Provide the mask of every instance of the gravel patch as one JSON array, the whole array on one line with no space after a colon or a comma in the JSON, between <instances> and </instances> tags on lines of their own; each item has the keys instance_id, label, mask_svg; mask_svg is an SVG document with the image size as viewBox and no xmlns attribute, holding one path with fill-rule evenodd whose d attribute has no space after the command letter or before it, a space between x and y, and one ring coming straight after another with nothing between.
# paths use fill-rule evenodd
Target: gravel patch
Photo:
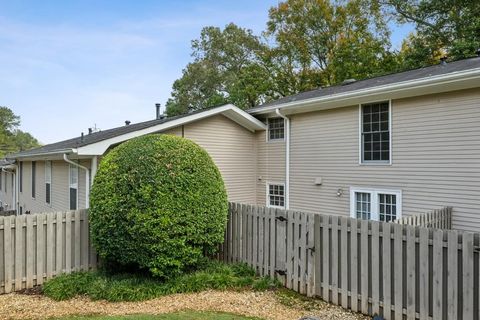
<instances>
[{"instance_id":1,"label":"gravel patch","mask_svg":"<svg viewBox=\"0 0 480 320\"><path fill-rule=\"evenodd\" d=\"M304 316L312 316L322 319L340 319L344 320L371 319L362 315L353 313L336 306L331 305L319 300L311 300L306 304L300 301L286 305L280 302L276 292L228 291L206 291L198 293L177 294L141 302L125 302L115 303L103 301L95 301L82 297L64 301L55 301L40 295L10 294L0 296L0 319L45 319L73 315L91 315L95 314L110 315L145 314L160 314L186 310L209 311L228 312L241 315L257 317L269 320L297 320Z\"/></svg>"}]
</instances>

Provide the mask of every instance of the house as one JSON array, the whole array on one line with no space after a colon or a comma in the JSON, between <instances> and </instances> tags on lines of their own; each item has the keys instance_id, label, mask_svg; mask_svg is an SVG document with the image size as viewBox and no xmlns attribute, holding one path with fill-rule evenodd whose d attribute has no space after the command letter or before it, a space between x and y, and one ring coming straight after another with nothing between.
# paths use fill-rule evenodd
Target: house
<instances>
[{"instance_id":1,"label":"house","mask_svg":"<svg viewBox=\"0 0 480 320\"><path fill-rule=\"evenodd\" d=\"M88 207L88 191L102 155L116 145L134 137L150 133L174 134L193 140L208 151L221 171L231 201L328 214L347 215L359 218L388 221L446 206L453 206L453 228L480 232L480 57L448 63L359 81L347 81L341 85L318 89L287 97L244 111L232 105L223 106L175 117L157 119L85 135L9 156L2 173L3 185L8 179L8 186L0 190L0 200L20 213L64 210Z\"/></svg>"}]
</instances>

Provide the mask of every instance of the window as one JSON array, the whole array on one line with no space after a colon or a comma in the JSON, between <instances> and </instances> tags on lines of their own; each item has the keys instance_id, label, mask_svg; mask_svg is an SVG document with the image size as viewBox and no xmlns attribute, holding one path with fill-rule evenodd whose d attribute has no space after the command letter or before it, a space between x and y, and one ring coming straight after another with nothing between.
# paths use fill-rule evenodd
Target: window
<instances>
[{"instance_id":1,"label":"window","mask_svg":"<svg viewBox=\"0 0 480 320\"><path fill-rule=\"evenodd\" d=\"M275 207L284 208L285 206L285 186L282 184L267 184L268 197L267 202L268 206L271 207Z\"/></svg>"},{"instance_id":2,"label":"window","mask_svg":"<svg viewBox=\"0 0 480 320\"><path fill-rule=\"evenodd\" d=\"M45 200L47 204L51 204L51 189L52 169L52 165L51 161L45 161L45 184L46 196L46 200Z\"/></svg>"},{"instance_id":3,"label":"window","mask_svg":"<svg viewBox=\"0 0 480 320\"><path fill-rule=\"evenodd\" d=\"M382 103L365 104L361 106L361 163L377 162L390 163L390 148L391 144L390 125L390 106L389 102L380 102Z\"/></svg>"},{"instance_id":4,"label":"window","mask_svg":"<svg viewBox=\"0 0 480 320\"><path fill-rule=\"evenodd\" d=\"M269 141L276 140L283 140L284 138L284 119L280 118L269 118L268 121L268 137Z\"/></svg>"},{"instance_id":5,"label":"window","mask_svg":"<svg viewBox=\"0 0 480 320\"><path fill-rule=\"evenodd\" d=\"M35 187L36 181L36 162L34 161L32 161L31 166L31 190L32 198L35 198L36 194L36 185Z\"/></svg>"},{"instance_id":6,"label":"window","mask_svg":"<svg viewBox=\"0 0 480 320\"><path fill-rule=\"evenodd\" d=\"M78 196L78 167L74 166L75 165L70 165L69 168L69 194L70 210L76 210L77 208Z\"/></svg>"},{"instance_id":7,"label":"window","mask_svg":"<svg viewBox=\"0 0 480 320\"><path fill-rule=\"evenodd\" d=\"M19 165L19 192L23 192L23 162L20 162Z\"/></svg>"},{"instance_id":8,"label":"window","mask_svg":"<svg viewBox=\"0 0 480 320\"><path fill-rule=\"evenodd\" d=\"M364 188L350 188L350 203L351 217L366 220L372 220L388 222L395 220L401 217L401 202L402 196L401 191Z\"/></svg>"}]
</instances>

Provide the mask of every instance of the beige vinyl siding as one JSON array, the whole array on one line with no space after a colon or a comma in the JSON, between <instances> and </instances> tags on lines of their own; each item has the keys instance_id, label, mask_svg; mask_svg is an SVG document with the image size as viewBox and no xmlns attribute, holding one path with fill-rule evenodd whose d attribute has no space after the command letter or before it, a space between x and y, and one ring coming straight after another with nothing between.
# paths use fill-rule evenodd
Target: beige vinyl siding
<instances>
[{"instance_id":1,"label":"beige vinyl siding","mask_svg":"<svg viewBox=\"0 0 480 320\"><path fill-rule=\"evenodd\" d=\"M45 173L45 161L39 159L36 163L36 196L32 199L31 192L31 161L25 161L23 167L23 192L19 193L19 204L23 207L23 212L28 211L32 213L69 210L69 164L64 161L52 161L52 168L51 203L47 205L46 200ZM85 178L85 170L79 169L78 194L78 209L86 208ZM90 168L90 161L81 159L80 164Z\"/></svg>"},{"instance_id":2,"label":"beige vinyl siding","mask_svg":"<svg viewBox=\"0 0 480 320\"><path fill-rule=\"evenodd\" d=\"M180 127L176 127L162 132L164 134L170 134L178 136L180 136L181 138L182 134L182 126L178 126Z\"/></svg>"},{"instance_id":3,"label":"beige vinyl siding","mask_svg":"<svg viewBox=\"0 0 480 320\"><path fill-rule=\"evenodd\" d=\"M12 182L12 178L13 174L9 172L4 172L0 171L0 173L2 176L0 195L0 200L5 210L13 210L14 206L13 191ZM5 188L5 183L7 186L6 190Z\"/></svg>"},{"instance_id":4,"label":"beige vinyl siding","mask_svg":"<svg viewBox=\"0 0 480 320\"><path fill-rule=\"evenodd\" d=\"M411 215L446 206L453 206L453 228L480 232L480 90L465 90L455 92L392 101L392 144L393 162L391 166L359 165L359 107L355 106L332 110L295 115L291 117L291 185L290 204L292 209L340 215L349 215L349 186L399 189L403 194L403 215ZM320 186L313 185L316 177L322 178L324 183ZM343 189L342 197L336 197L337 189Z\"/></svg>"},{"instance_id":5,"label":"beige vinyl siding","mask_svg":"<svg viewBox=\"0 0 480 320\"><path fill-rule=\"evenodd\" d=\"M266 205L266 183L285 183L285 141L267 141L266 136L268 131L261 131L256 133L257 157L257 204L262 205Z\"/></svg>"},{"instance_id":6,"label":"beige vinyl siding","mask_svg":"<svg viewBox=\"0 0 480 320\"><path fill-rule=\"evenodd\" d=\"M254 133L253 133L222 115L218 115L188 124L184 126L184 136L200 145L208 152L218 167L221 173L225 183L230 201L246 203L255 203L255 179L256 167L255 144Z\"/></svg>"}]
</instances>

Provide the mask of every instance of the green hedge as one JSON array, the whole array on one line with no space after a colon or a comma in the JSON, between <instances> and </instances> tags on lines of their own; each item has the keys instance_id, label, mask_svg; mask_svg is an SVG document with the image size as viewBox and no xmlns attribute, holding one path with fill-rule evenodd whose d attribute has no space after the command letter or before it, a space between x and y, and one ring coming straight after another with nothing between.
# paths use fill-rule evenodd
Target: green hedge
<instances>
[{"instance_id":1,"label":"green hedge","mask_svg":"<svg viewBox=\"0 0 480 320\"><path fill-rule=\"evenodd\" d=\"M148 269L154 275L164 278L175 276L188 269L192 269L204 253L212 253L224 239L224 231L226 223L228 206L226 191L220 172L206 151L190 140L170 135L147 135L130 140L113 149L102 159L91 190L90 203L91 234L93 242L99 254L109 265L132 266Z\"/></svg>"}]
</instances>

